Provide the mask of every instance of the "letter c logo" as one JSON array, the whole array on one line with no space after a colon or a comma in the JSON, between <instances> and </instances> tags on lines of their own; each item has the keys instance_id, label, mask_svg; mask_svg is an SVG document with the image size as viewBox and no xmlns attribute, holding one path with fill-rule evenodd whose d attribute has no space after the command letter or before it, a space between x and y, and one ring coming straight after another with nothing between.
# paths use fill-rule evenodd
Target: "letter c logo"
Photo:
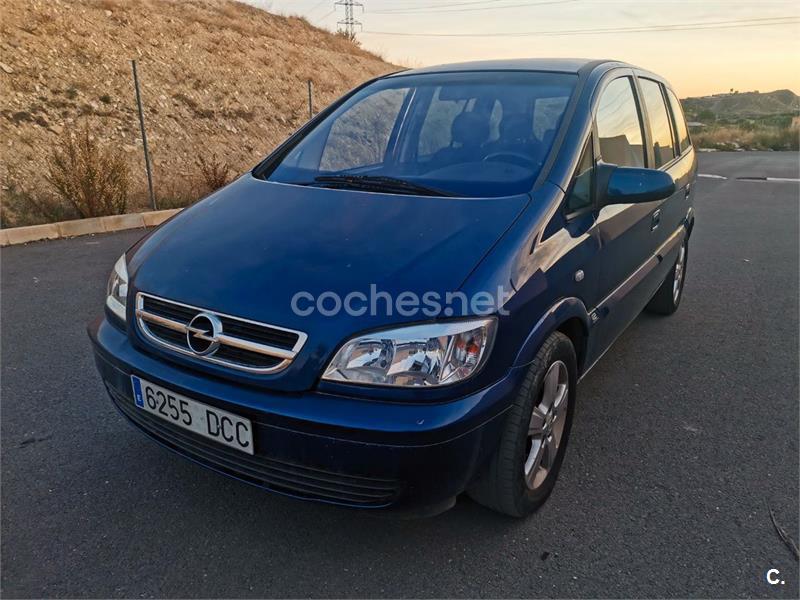
<instances>
[{"instance_id":1,"label":"letter c logo","mask_svg":"<svg viewBox=\"0 0 800 600\"><path fill-rule=\"evenodd\" d=\"M766 574L766 579L767 583L771 585L775 585L785 583L778 577L780 574L780 570L772 568L768 570Z\"/></svg>"}]
</instances>

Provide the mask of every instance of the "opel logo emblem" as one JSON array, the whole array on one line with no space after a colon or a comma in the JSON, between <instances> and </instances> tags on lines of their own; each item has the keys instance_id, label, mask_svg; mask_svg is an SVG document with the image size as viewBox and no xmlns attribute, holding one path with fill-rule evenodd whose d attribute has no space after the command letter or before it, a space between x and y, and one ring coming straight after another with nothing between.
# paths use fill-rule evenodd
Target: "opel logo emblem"
<instances>
[{"instance_id":1,"label":"opel logo emblem","mask_svg":"<svg viewBox=\"0 0 800 600\"><path fill-rule=\"evenodd\" d=\"M192 351L199 356L209 356L215 353L218 349L220 345L219 337L222 332L222 323L218 317L212 314L203 312L195 316L186 327L186 338L188 346Z\"/></svg>"}]
</instances>

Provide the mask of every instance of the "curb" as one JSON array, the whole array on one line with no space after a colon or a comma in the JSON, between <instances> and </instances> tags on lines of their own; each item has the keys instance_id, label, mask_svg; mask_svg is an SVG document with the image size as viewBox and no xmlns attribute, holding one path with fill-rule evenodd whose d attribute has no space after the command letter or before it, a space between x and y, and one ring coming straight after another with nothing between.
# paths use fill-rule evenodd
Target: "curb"
<instances>
[{"instance_id":1,"label":"curb","mask_svg":"<svg viewBox=\"0 0 800 600\"><path fill-rule=\"evenodd\" d=\"M162 223L182 209L169 209L142 213L117 215L74 220L47 224L13 228L0 230L0 246L6 246L20 244L42 240L51 240L93 234L157 226Z\"/></svg>"}]
</instances>

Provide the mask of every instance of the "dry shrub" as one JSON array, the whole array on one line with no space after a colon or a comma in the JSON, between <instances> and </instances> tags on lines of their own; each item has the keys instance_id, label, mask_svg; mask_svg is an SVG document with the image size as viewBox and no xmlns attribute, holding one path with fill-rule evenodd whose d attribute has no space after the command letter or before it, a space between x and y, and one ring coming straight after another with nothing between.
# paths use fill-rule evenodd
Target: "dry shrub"
<instances>
[{"instance_id":1,"label":"dry shrub","mask_svg":"<svg viewBox=\"0 0 800 600\"><path fill-rule=\"evenodd\" d=\"M699 148L711 148L721 150L732 150L740 148L751 150L798 150L800 146L800 130L787 127L759 127L748 129L734 125L729 126L714 126L698 131L692 131L692 139L695 146Z\"/></svg>"},{"instance_id":2,"label":"dry shrub","mask_svg":"<svg viewBox=\"0 0 800 600\"><path fill-rule=\"evenodd\" d=\"M231 170L228 164L218 159L216 154L212 154L210 158L206 158L201 153L196 160L200 177L210 192L212 192L226 185L230 178Z\"/></svg>"},{"instance_id":3,"label":"dry shrub","mask_svg":"<svg viewBox=\"0 0 800 600\"><path fill-rule=\"evenodd\" d=\"M109 146L102 145L90 135L88 125L84 125L82 130L65 129L63 136L49 156L48 171L45 177L62 200L76 211L83 218L125 213L127 204L130 179L127 163L119 151Z\"/></svg>"},{"instance_id":4,"label":"dry shrub","mask_svg":"<svg viewBox=\"0 0 800 600\"><path fill-rule=\"evenodd\" d=\"M336 38L344 40L354 45L355 47L360 48L361 44L357 38L355 32L349 32L344 30L338 29L335 33Z\"/></svg>"},{"instance_id":5,"label":"dry shrub","mask_svg":"<svg viewBox=\"0 0 800 600\"><path fill-rule=\"evenodd\" d=\"M204 183L194 174L182 177L177 174L172 174L171 176L163 178L163 182L159 185L158 206L159 209L163 209L184 208L194 203L205 194Z\"/></svg>"},{"instance_id":6,"label":"dry shrub","mask_svg":"<svg viewBox=\"0 0 800 600\"><path fill-rule=\"evenodd\" d=\"M21 179L15 169L9 167L3 178L2 191L0 195L0 227L4 228L26 226L74 219L78 217L74 210L53 194L44 190L39 187L29 188L20 183Z\"/></svg>"}]
</instances>

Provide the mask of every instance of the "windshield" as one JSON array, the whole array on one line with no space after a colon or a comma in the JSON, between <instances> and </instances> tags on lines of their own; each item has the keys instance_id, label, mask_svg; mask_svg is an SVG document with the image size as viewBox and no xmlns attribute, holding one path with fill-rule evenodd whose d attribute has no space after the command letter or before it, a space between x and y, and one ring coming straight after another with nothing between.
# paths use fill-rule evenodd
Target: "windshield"
<instances>
[{"instance_id":1,"label":"windshield","mask_svg":"<svg viewBox=\"0 0 800 600\"><path fill-rule=\"evenodd\" d=\"M290 184L343 187L400 193L422 193L471 197L497 197L529 192L539 173L551 147L577 79L575 75L556 73L498 72L437 73L389 77L377 81L354 94L298 142L271 171L265 174L266 180Z\"/></svg>"}]
</instances>

